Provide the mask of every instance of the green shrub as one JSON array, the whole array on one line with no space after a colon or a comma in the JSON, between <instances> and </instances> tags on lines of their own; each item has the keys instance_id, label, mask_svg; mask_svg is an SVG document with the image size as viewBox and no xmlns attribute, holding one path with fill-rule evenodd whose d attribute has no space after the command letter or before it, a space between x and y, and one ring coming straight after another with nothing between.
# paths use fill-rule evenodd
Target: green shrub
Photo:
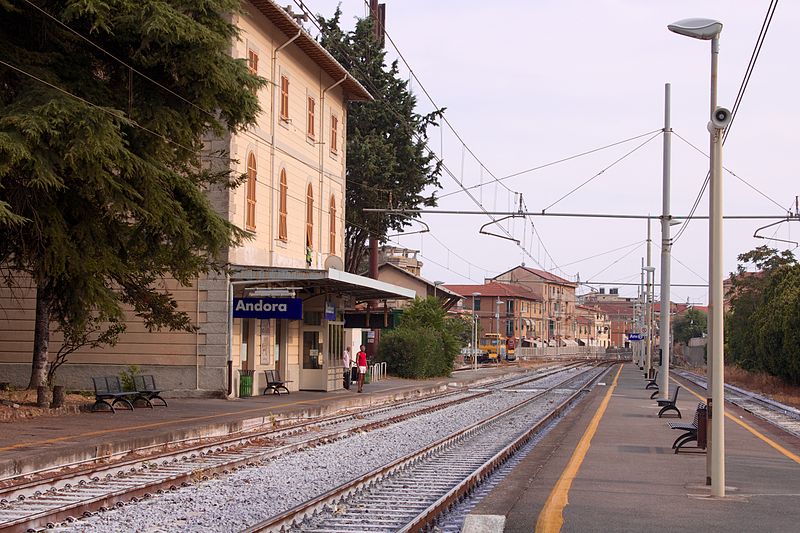
<instances>
[{"instance_id":1,"label":"green shrub","mask_svg":"<svg viewBox=\"0 0 800 533\"><path fill-rule=\"evenodd\" d=\"M387 362L387 370L390 374L408 378L425 378L449 375L453 368L455 358L459 352L461 345L458 335L461 329L461 324L455 323L452 318L447 317L439 302L432 297L425 300L417 299L404 313L399 327L382 335L378 350L378 360Z\"/></svg>"},{"instance_id":2,"label":"green shrub","mask_svg":"<svg viewBox=\"0 0 800 533\"><path fill-rule=\"evenodd\" d=\"M135 376L140 375L142 370L136 365L129 365L126 369L122 370L119 375L121 384L124 391L136 391L135 380Z\"/></svg>"}]
</instances>

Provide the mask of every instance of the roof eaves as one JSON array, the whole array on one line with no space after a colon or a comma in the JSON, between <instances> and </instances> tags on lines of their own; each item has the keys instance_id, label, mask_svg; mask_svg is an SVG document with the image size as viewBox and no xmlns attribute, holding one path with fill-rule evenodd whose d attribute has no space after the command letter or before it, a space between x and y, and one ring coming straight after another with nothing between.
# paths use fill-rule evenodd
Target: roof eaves
<instances>
[{"instance_id":1,"label":"roof eaves","mask_svg":"<svg viewBox=\"0 0 800 533\"><path fill-rule=\"evenodd\" d=\"M336 80L345 79L342 85L345 95L345 99L351 101L371 101L375 99L368 90L357 80L320 44L280 6L272 0L247 0L254 6L283 33L290 38L298 36L294 43L311 59L316 63L329 75Z\"/></svg>"}]
</instances>

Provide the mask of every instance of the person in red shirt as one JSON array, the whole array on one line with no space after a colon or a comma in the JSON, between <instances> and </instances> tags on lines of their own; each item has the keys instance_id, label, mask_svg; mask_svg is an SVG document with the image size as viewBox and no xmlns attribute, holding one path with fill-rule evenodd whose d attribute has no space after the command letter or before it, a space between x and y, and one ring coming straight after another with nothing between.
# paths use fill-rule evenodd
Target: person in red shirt
<instances>
[{"instance_id":1,"label":"person in red shirt","mask_svg":"<svg viewBox=\"0 0 800 533\"><path fill-rule=\"evenodd\" d=\"M356 354L356 358L358 369L358 388L357 392L362 394L363 385L365 377L367 370L367 355L365 351L365 346L361 344L359 352Z\"/></svg>"}]
</instances>

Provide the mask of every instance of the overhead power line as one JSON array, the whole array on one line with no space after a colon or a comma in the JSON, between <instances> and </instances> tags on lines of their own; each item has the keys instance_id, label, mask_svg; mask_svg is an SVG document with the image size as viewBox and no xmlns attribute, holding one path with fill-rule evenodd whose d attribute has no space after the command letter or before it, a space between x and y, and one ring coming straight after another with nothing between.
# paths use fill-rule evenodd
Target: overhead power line
<instances>
[{"instance_id":1,"label":"overhead power line","mask_svg":"<svg viewBox=\"0 0 800 533\"><path fill-rule=\"evenodd\" d=\"M777 4L777 0L771 0L769 5L752 53L733 106L731 112L731 120L726 129L723 135L722 144L724 145L740 107L742 100L761 50L773 17ZM690 215L693 215L703 196L710 180L710 170L706 176L699 192L690 211ZM673 246L686 230L692 217L679 229L679 230L672 240Z\"/></svg>"}]
</instances>

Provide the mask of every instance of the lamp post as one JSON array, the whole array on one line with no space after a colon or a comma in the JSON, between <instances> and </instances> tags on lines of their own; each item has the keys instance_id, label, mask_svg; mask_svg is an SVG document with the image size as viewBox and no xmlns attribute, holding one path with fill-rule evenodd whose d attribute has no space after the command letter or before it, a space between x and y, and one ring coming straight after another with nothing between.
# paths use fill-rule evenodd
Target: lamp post
<instances>
[{"instance_id":1,"label":"lamp post","mask_svg":"<svg viewBox=\"0 0 800 533\"><path fill-rule=\"evenodd\" d=\"M482 294L479 292L472 292L472 317L473 329L472 333L473 345L473 350L472 354L473 362L473 370L477 372L478 334L477 317L475 311L475 298L480 296Z\"/></svg>"},{"instance_id":2,"label":"lamp post","mask_svg":"<svg viewBox=\"0 0 800 533\"><path fill-rule=\"evenodd\" d=\"M692 17L668 25L668 29L675 33L697 39L711 41L710 120L708 127L710 135L710 155L709 248L709 334L711 358L709 367L711 396L708 400L708 415L711 421L712 446L709 452L709 474L711 485L711 495L715 497L725 497L724 415L723 320L722 305L723 301L722 226L722 134L730 119L730 111L717 107L717 78L719 47L719 37L723 26L720 21Z\"/></svg>"},{"instance_id":3,"label":"lamp post","mask_svg":"<svg viewBox=\"0 0 800 533\"><path fill-rule=\"evenodd\" d=\"M496 321L497 345L496 349L497 351L497 361L499 365L500 359L500 325L499 327L500 319L499 321L500 313L500 307L504 302L500 300L499 295L496 300L496 304L495 321Z\"/></svg>"},{"instance_id":4,"label":"lamp post","mask_svg":"<svg viewBox=\"0 0 800 533\"><path fill-rule=\"evenodd\" d=\"M646 298L645 319L647 336L646 337L646 356L645 369L647 378L652 380L652 373L653 365L652 358L653 336L653 284L655 267L649 265L644 268L646 275Z\"/></svg>"},{"instance_id":5,"label":"lamp post","mask_svg":"<svg viewBox=\"0 0 800 533\"><path fill-rule=\"evenodd\" d=\"M434 286L434 296L438 301L438 286L443 284L445 282L441 281L435 281L433 282Z\"/></svg>"}]
</instances>

